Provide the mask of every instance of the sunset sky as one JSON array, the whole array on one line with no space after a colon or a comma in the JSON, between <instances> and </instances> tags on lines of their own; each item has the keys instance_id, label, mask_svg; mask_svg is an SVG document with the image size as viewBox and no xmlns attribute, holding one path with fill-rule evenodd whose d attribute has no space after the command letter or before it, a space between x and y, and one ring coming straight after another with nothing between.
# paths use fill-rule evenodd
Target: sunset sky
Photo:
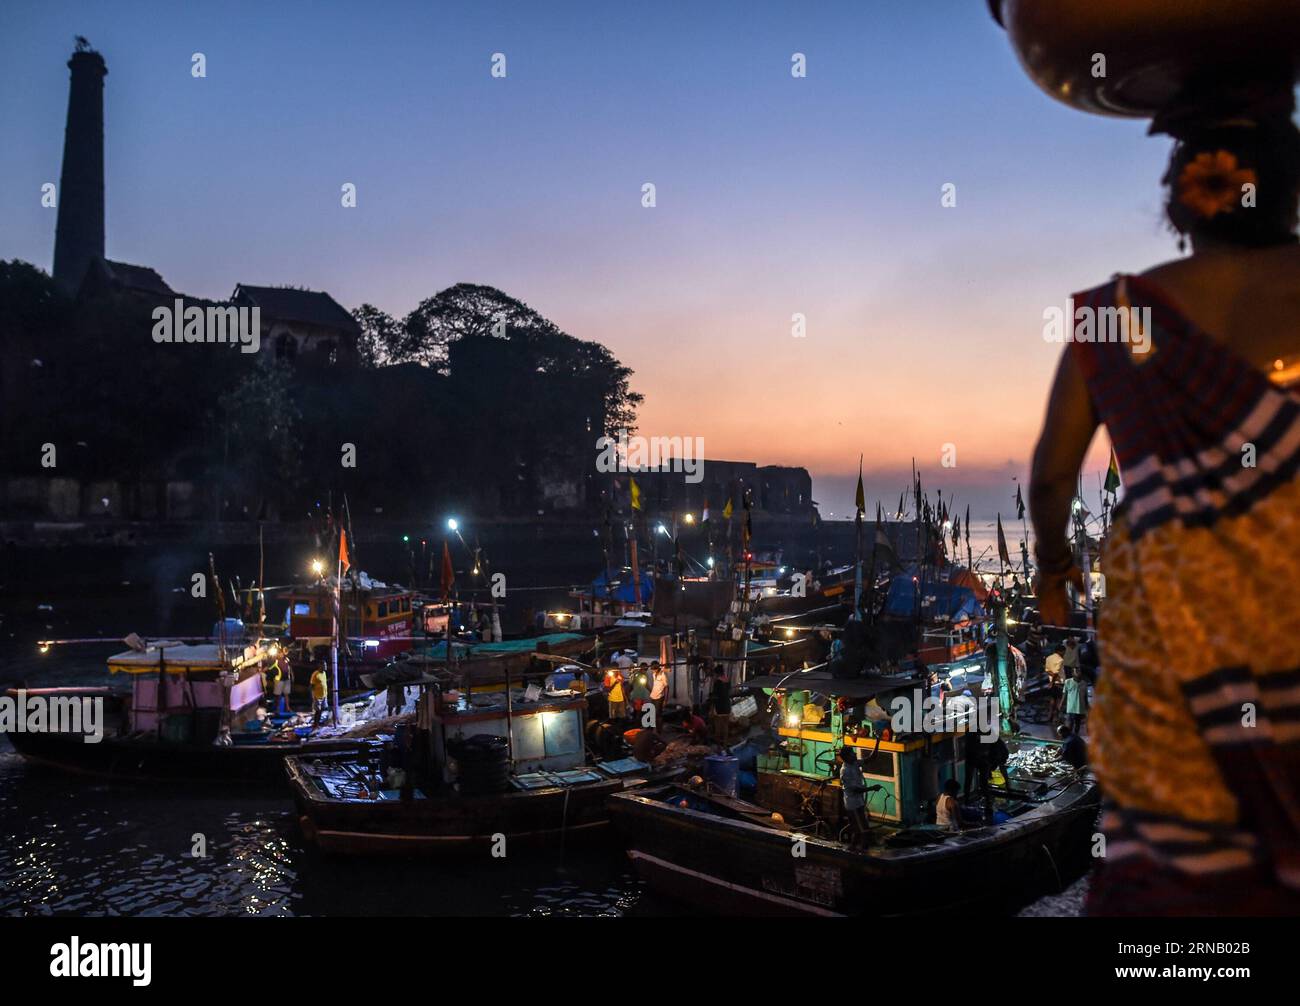
<instances>
[{"instance_id":1,"label":"sunset sky","mask_svg":"<svg viewBox=\"0 0 1300 1006\"><path fill-rule=\"evenodd\" d=\"M896 501L914 456L928 483L987 515L1011 508L1012 476L1023 476L1059 348L1042 340L1043 310L1121 270L1139 270L1177 253L1161 222L1159 185L1168 143L1145 137L1145 122L1093 118L1051 101L1025 78L984 0L824 3L309 3L192 4L7 0L0 12L0 255L51 268L55 211L40 207L40 185L58 180L72 36L84 34L106 58L107 254L154 267L177 291L220 298L240 282L324 288L349 309L368 301L398 316L458 280L493 285L524 301L577 337L601 341L636 371L632 386L645 394L642 433L703 437L708 457L808 466L823 513L848 514L859 455L865 455L868 497ZM340 207L342 183L357 184L358 207ZM944 443L956 445L958 468L939 468ZM807 54L807 79L790 76L794 52ZM506 54L507 78L489 75L493 52ZM193 52L206 54L207 78L190 76ZM941 186L957 185L957 207L940 207ZM791 337L792 314L807 316L807 338ZM656 185L657 207L642 208L641 186ZM1105 467L1105 446L1096 444L1088 471Z\"/></svg>"}]
</instances>

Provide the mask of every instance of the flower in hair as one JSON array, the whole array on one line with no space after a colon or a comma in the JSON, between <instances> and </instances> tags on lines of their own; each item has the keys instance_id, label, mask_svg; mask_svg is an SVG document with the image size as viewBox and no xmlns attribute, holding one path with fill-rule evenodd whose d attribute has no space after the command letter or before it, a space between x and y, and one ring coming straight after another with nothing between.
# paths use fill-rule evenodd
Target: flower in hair
<instances>
[{"instance_id":1,"label":"flower in hair","mask_svg":"<svg viewBox=\"0 0 1300 1006\"><path fill-rule=\"evenodd\" d=\"M1185 166L1178 179L1178 200L1201 218L1211 219L1220 213L1231 213L1241 201L1244 186L1257 184L1257 176L1254 170L1240 167L1237 157L1232 152L1220 149L1212 153L1201 153Z\"/></svg>"}]
</instances>

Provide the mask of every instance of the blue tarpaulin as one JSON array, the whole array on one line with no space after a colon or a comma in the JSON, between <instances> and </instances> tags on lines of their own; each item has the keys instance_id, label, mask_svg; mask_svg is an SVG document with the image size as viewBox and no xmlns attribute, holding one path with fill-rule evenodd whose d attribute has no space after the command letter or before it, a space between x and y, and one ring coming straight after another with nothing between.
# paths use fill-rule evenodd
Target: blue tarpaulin
<instances>
[{"instance_id":1,"label":"blue tarpaulin","mask_svg":"<svg viewBox=\"0 0 1300 1006\"><path fill-rule=\"evenodd\" d=\"M612 599L629 604L635 603L634 581L630 570L625 570L615 576L611 581L607 573L603 572L592 581L588 591L598 599ZM648 572L642 571L640 576L641 582L641 602L648 610L654 593L654 577Z\"/></svg>"},{"instance_id":2,"label":"blue tarpaulin","mask_svg":"<svg viewBox=\"0 0 1300 1006\"><path fill-rule=\"evenodd\" d=\"M945 619L956 621L981 617L985 611L973 591L968 587L941 581L927 580L921 583L914 582L914 578L920 575L915 571L909 571L893 578L890 583L884 611L887 615L904 618L914 617L917 613L917 589L922 589L921 617L926 620Z\"/></svg>"}]
</instances>

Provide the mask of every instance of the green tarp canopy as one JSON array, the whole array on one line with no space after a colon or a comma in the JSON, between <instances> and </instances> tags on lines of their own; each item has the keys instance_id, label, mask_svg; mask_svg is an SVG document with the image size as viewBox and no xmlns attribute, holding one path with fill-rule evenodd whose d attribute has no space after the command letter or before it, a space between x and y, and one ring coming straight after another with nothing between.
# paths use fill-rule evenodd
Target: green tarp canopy
<instances>
[{"instance_id":1,"label":"green tarp canopy","mask_svg":"<svg viewBox=\"0 0 1300 1006\"><path fill-rule=\"evenodd\" d=\"M462 658L467 654L473 658L485 658L534 652L543 644L554 645L584 638L581 633L553 633L523 639L469 644L459 642L455 643L458 658ZM426 651L428 656L435 660L445 660L447 654L446 641L431 645Z\"/></svg>"}]
</instances>

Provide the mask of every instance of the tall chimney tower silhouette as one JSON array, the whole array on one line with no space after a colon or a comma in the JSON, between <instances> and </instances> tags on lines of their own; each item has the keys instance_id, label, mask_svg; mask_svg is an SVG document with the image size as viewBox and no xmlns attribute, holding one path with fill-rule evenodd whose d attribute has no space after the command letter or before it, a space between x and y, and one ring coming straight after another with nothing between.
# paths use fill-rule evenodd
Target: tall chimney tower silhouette
<instances>
[{"instance_id":1,"label":"tall chimney tower silhouette","mask_svg":"<svg viewBox=\"0 0 1300 1006\"><path fill-rule=\"evenodd\" d=\"M103 81L108 71L103 56L91 48L85 38L77 37L76 49L67 64L71 71L69 97L58 204L53 276L67 292L76 292L92 259L103 255L105 249L103 131Z\"/></svg>"}]
</instances>

